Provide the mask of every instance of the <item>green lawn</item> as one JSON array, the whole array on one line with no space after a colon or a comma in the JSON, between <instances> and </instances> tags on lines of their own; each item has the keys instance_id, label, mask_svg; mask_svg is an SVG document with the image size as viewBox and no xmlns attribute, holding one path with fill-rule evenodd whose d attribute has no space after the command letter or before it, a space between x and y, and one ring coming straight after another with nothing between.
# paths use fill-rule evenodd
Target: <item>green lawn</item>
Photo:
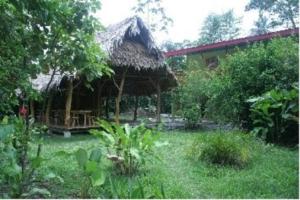
<instances>
[{"instance_id":1,"label":"green lawn","mask_svg":"<svg viewBox=\"0 0 300 200\"><path fill-rule=\"evenodd\" d=\"M186 155L187 149L197 137L202 137L206 134L212 134L214 133L202 132L193 133L183 132L167 132L162 134L161 141L168 141L169 145L155 149L156 153L160 159L151 159L141 170L138 175L132 178L133 184L137 184L136 180L139 180L144 187L146 193L153 194L160 190L162 183L167 198L298 198L298 149L294 150L257 143L252 150L252 159L249 165L243 169L235 169L228 167L213 166L204 162L197 162L189 160ZM53 153L60 150L72 151L80 147L85 148L90 148L98 145L97 139L90 135L81 135L75 135L70 138L64 138L60 135L48 136L45 139L45 144L43 148L43 155L48 158L47 166L49 170L59 175L64 179L64 183L57 181L50 181L44 184L52 193L52 198L74 198L78 197L80 183L82 179L75 160L71 158L57 157L53 157ZM119 189L126 192L128 188L128 177L113 175L113 179L117 181ZM96 188L93 192L93 198L104 197L109 187L108 183L102 188ZM44 168L39 171L47 173Z\"/></svg>"}]
</instances>

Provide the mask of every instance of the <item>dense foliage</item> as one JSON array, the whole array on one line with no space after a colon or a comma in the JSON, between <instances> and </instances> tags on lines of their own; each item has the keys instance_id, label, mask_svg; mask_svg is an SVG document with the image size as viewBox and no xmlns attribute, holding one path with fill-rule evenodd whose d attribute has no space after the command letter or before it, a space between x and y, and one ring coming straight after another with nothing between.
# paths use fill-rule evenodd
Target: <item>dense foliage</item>
<instances>
[{"instance_id":1,"label":"dense foliage","mask_svg":"<svg viewBox=\"0 0 300 200\"><path fill-rule=\"evenodd\" d=\"M276 88L281 89L291 89L294 83L298 81L298 43L292 38L285 38L281 39L275 39L267 43L258 43L243 49L236 49L234 53L221 60L217 69L213 70L199 68L197 64L190 63L185 73L184 79L178 90L176 101L180 100L180 106L181 114L190 122L194 124L198 121L200 116L216 120L219 122L232 122L248 129L252 128L250 113L250 104L246 101L253 96L259 96L266 92Z\"/></svg>"},{"instance_id":2,"label":"dense foliage","mask_svg":"<svg viewBox=\"0 0 300 200\"><path fill-rule=\"evenodd\" d=\"M299 139L298 126L299 121L298 117L299 113L299 104L298 87L288 90L281 90L275 89L268 92L259 97L249 99L248 102L252 103L251 108L251 116L253 123L254 128L252 132L262 138L267 142L277 143L282 144L297 144Z\"/></svg>"},{"instance_id":3,"label":"dense foliage","mask_svg":"<svg viewBox=\"0 0 300 200\"><path fill-rule=\"evenodd\" d=\"M240 123L245 127L249 127L250 118L249 105L246 100L252 96L257 96L275 88L287 89L291 88L293 83L298 81L298 43L291 38L287 38L285 39L277 39L265 44L256 44L249 48L237 51L236 53L227 57L216 71L211 83L211 97L208 103L208 111L232 121Z\"/></svg>"}]
</instances>

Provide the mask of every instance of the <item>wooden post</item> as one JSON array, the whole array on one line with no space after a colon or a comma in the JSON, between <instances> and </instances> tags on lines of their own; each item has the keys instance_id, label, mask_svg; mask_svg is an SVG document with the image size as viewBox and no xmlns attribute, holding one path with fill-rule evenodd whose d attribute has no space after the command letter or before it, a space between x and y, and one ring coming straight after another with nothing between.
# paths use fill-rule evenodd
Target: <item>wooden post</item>
<instances>
[{"instance_id":1,"label":"wooden post","mask_svg":"<svg viewBox=\"0 0 300 200\"><path fill-rule=\"evenodd\" d=\"M118 90L118 94L115 100L116 109L115 110L115 120L116 124L120 124L120 119L119 121L120 113L120 103L123 91L125 80L127 70L125 70L122 75L120 85L119 84L118 86L116 82L115 84Z\"/></svg>"},{"instance_id":2,"label":"wooden post","mask_svg":"<svg viewBox=\"0 0 300 200\"><path fill-rule=\"evenodd\" d=\"M161 112L161 88L159 82L159 80L156 85L157 93L157 107L156 111L157 117L157 122L161 122L160 114Z\"/></svg>"},{"instance_id":3,"label":"wooden post","mask_svg":"<svg viewBox=\"0 0 300 200\"><path fill-rule=\"evenodd\" d=\"M109 96L107 96L105 100L105 113L106 119L109 119Z\"/></svg>"},{"instance_id":4,"label":"wooden post","mask_svg":"<svg viewBox=\"0 0 300 200\"><path fill-rule=\"evenodd\" d=\"M98 83L97 99L97 115L99 118L102 114L102 99L101 92L102 94L102 89L105 83L101 84L100 80Z\"/></svg>"},{"instance_id":5,"label":"wooden post","mask_svg":"<svg viewBox=\"0 0 300 200\"><path fill-rule=\"evenodd\" d=\"M45 115L45 122L48 126L50 123L50 118L49 118L51 110L53 98L53 94L52 91L49 95L49 97L47 103Z\"/></svg>"},{"instance_id":6,"label":"wooden post","mask_svg":"<svg viewBox=\"0 0 300 200\"><path fill-rule=\"evenodd\" d=\"M71 79L67 81L67 87L66 98L65 111L65 115L64 124L66 127L70 127L71 121L71 111L72 103L73 87L73 80Z\"/></svg>"},{"instance_id":7,"label":"wooden post","mask_svg":"<svg viewBox=\"0 0 300 200\"><path fill-rule=\"evenodd\" d=\"M139 101L138 96L135 96L135 103L134 112L133 121L136 121L137 120L137 116L138 104L138 102L139 104L138 99Z\"/></svg>"},{"instance_id":8,"label":"wooden post","mask_svg":"<svg viewBox=\"0 0 300 200\"><path fill-rule=\"evenodd\" d=\"M35 113L34 106L34 102L32 99L30 102L30 113L33 119L35 118Z\"/></svg>"}]
</instances>

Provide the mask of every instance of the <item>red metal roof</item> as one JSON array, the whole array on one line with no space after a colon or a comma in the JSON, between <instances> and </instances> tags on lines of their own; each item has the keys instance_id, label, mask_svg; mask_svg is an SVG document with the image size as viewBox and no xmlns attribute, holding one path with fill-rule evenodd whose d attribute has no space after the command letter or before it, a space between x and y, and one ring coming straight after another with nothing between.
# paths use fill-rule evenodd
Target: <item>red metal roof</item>
<instances>
[{"instance_id":1,"label":"red metal roof","mask_svg":"<svg viewBox=\"0 0 300 200\"><path fill-rule=\"evenodd\" d=\"M165 55L168 59L168 57L185 55L193 53L206 51L228 47L246 44L249 43L267 40L269 40L275 37L286 37L292 35L299 35L299 28L294 28L296 29L290 29L273 32L268 33L260 35L244 37L244 38L235 39L226 41L219 42L211 44L196 46L198 47L194 47L166 52L165 51Z\"/></svg>"}]
</instances>

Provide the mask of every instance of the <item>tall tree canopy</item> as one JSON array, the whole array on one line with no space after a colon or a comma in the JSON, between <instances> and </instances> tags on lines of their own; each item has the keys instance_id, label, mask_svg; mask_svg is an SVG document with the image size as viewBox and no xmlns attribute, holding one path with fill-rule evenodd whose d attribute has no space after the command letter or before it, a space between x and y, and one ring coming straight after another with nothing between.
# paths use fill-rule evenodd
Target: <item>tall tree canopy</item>
<instances>
[{"instance_id":1,"label":"tall tree canopy","mask_svg":"<svg viewBox=\"0 0 300 200\"><path fill-rule=\"evenodd\" d=\"M17 99L18 91L20 91L28 97L32 97L34 93L30 82L30 78L35 78L38 73L47 73L52 69L60 72L79 73L85 73L89 80L100 75L108 69L105 65L101 51L95 42L94 32L100 28L100 24L91 14L100 8L100 2L96 0L83 1L77 0L54 0L50 1L44 0L34 0L30 1L16 0L0 0L0 70L0 113L4 113L10 111L12 106L18 103Z\"/></svg>"},{"instance_id":2,"label":"tall tree canopy","mask_svg":"<svg viewBox=\"0 0 300 200\"><path fill-rule=\"evenodd\" d=\"M163 31L167 32L167 30L168 26L172 24L173 20L169 17L166 15L165 10L162 6L161 3L162 0L137 0L137 4L133 9L135 13L142 16L146 21L150 27L151 31Z\"/></svg>"},{"instance_id":3,"label":"tall tree canopy","mask_svg":"<svg viewBox=\"0 0 300 200\"><path fill-rule=\"evenodd\" d=\"M253 10L257 10L264 13L268 14L270 17L272 27L281 26L283 25L287 27L291 27L295 28L298 26L299 20L299 1L297 0L250 0L249 4L246 7L246 11Z\"/></svg>"},{"instance_id":4,"label":"tall tree canopy","mask_svg":"<svg viewBox=\"0 0 300 200\"><path fill-rule=\"evenodd\" d=\"M269 32L269 30L271 26L269 19L264 15L263 14L262 12L259 12L259 18L254 22L254 26L251 30L251 34L253 35L257 35L264 34L268 32Z\"/></svg>"},{"instance_id":5,"label":"tall tree canopy","mask_svg":"<svg viewBox=\"0 0 300 200\"><path fill-rule=\"evenodd\" d=\"M202 44L207 44L232 39L237 37L240 33L240 28L241 18L235 16L233 10L230 10L222 14L218 14L212 13L207 16L204 22L200 32L200 36L199 43Z\"/></svg>"}]
</instances>

